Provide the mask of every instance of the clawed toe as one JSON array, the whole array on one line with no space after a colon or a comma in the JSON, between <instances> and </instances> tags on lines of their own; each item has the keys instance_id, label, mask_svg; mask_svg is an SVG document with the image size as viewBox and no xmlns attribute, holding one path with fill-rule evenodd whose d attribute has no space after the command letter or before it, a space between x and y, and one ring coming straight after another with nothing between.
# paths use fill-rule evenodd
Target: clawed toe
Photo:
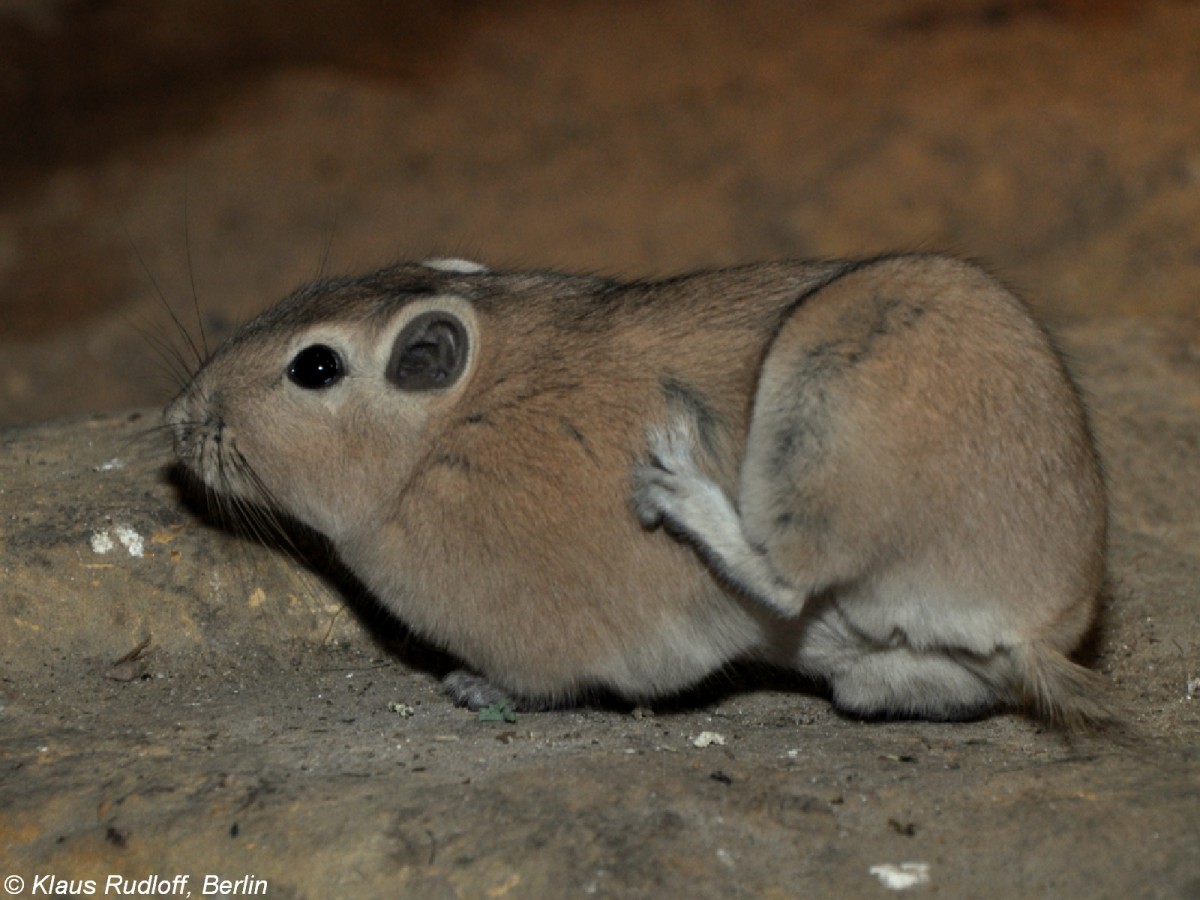
<instances>
[{"instance_id":1,"label":"clawed toe","mask_svg":"<svg viewBox=\"0 0 1200 900\"><path fill-rule=\"evenodd\" d=\"M647 528L653 528L661 524L663 517L663 509L660 500L664 487L661 482L667 470L657 465L639 465L633 470L631 501L632 508L639 521Z\"/></svg>"},{"instance_id":2,"label":"clawed toe","mask_svg":"<svg viewBox=\"0 0 1200 900\"><path fill-rule=\"evenodd\" d=\"M477 711L498 704L506 704L515 709L517 705L506 693L481 676L464 669L457 669L446 675L442 680L442 690L459 704L473 711Z\"/></svg>"},{"instance_id":3,"label":"clawed toe","mask_svg":"<svg viewBox=\"0 0 1200 900\"><path fill-rule=\"evenodd\" d=\"M686 484L702 477L695 464L692 453L695 438L690 424L684 420L678 420L665 427L658 426L651 428L647 434L647 461L634 467L632 475L632 488L631 505L639 521L647 528L657 527L672 517L681 494L686 493Z\"/></svg>"}]
</instances>

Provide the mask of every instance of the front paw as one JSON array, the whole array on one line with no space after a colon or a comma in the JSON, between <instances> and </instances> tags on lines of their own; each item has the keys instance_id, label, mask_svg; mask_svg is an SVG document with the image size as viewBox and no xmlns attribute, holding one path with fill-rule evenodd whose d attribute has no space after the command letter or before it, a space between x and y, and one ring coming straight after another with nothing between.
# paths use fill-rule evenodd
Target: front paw
<instances>
[{"instance_id":1,"label":"front paw","mask_svg":"<svg viewBox=\"0 0 1200 900\"><path fill-rule=\"evenodd\" d=\"M669 474L649 463L635 465L632 472L630 504L634 513L645 528L650 529L656 528L662 523L670 492Z\"/></svg>"},{"instance_id":2,"label":"front paw","mask_svg":"<svg viewBox=\"0 0 1200 900\"><path fill-rule=\"evenodd\" d=\"M441 683L443 691L454 699L456 703L473 711L478 711L492 706L505 705L513 709L518 708L518 704L502 690L483 677L465 669L457 669L444 676Z\"/></svg>"},{"instance_id":3,"label":"front paw","mask_svg":"<svg viewBox=\"0 0 1200 900\"><path fill-rule=\"evenodd\" d=\"M631 482L631 507L644 527L651 528L677 519L681 509L685 504L690 485L704 478L695 465L692 451L694 436L686 422L677 422L668 427L652 427L647 436L648 460L633 467Z\"/></svg>"},{"instance_id":4,"label":"front paw","mask_svg":"<svg viewBox=\"0 0 1200 900\"><path fill-rule=\"evenodd\" d=\"M442 689L460 705L476 712L493 707L502 707L514 712L542 712L555 708L555 701L548 697L520 697L512 696L482 676L466 669L457 669L444 676L441 682Z\"/></svg>"}]
</instances>

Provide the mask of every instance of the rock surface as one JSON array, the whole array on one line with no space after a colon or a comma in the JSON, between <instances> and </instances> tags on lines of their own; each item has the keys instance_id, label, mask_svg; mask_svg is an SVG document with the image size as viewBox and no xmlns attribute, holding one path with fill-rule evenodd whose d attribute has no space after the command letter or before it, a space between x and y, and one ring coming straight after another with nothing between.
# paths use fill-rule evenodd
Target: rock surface
<instances>
[{"instance_id":1,"label":"rock surface","mask_svg":"<svg viewBox=\"0 0 1200 900\"><path fill-rule=\"evenodd\" d=\"M838 718L823 699L792 685L747 681L645 715L616 707L518 715L516 722L487 722L450 704L435 688L445 661L407 641L361 597L343 597L287 556L206 525L186 508L170 479L153 411L0 431L0 564L5 578L0 813L8 869L25 877L97 878L113 874L266 879L272 896L545 896L566 895L857 896L873 890L872 865L928 863L931 883L951 896L1013 896L1184 896L1200 887L1195 841L1200 817L1200 624L1195 613L1200 554L1200 331L1139 318L1079 324L1063 334L1089 393L1113 494L1113 595L1097 660L1126 703L1132 736L1067 742L1019 718L1003 716L970 724L862 723ZM704 731L724 739L697 747Z\"/></svg>"},{"instance_id":2,"label":"rock surface","mask_svg":"<svg viewBox=\"0 0 1200 900\"><path fill-rule=\"evenodd\" d=\"M213 875L229 894L265 879L270 897L874 896L905 862L926 864L924 890L955 897L1182 897L1200 895L1200 201L1200 6L1194 3L924 2L833 4L714 3L412 4L400 17L375 3L376 27L344 21L313 0L272 19L236 18L237 4L161 0L163 20L137 30L131 2L81 6L46 1L0 9L0 105L6 178L0 185L0 423L0 468L0 876L24 878L18 897L67 881L186 876L196 897ZM173 485L155 408L171 394L139 329L162 335L158 289L188 311L194 279L209 341L318 270L358 269L429 251L638 274L775 256L854 254L917 244L964 249L993 261L1054 323L1090 401L1112 492L1112 597L1094 660L1126 704L1130 735L1066 741L1017 716L955 724L851 722L801 686L754 673L652 712L612 707L529 714L494 723L452 706L435 687L447 661L289 555L205 523ZM308 25L272 28L286 14Z\"/></svg>"}]
</instances>

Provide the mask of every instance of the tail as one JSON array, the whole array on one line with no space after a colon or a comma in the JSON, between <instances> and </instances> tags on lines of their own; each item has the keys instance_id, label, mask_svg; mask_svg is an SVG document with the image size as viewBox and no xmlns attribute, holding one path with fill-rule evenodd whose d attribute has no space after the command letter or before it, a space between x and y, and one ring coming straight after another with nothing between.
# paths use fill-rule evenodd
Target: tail
<instances>
[{"instance_id":1,"label":"tail","mask_svg":"<svg viewBox=\"0 0 1200 900\"><path fill-rule=\"evenodd\" d=\"M1110 683L1096 672L1075 663L1055 648L1043 643L1027 643L1011 648L1016 670L1016 699L1039 719L1068 732L1098 731L1117 724L1119 720Z\"/></svg>"}]
</instances>

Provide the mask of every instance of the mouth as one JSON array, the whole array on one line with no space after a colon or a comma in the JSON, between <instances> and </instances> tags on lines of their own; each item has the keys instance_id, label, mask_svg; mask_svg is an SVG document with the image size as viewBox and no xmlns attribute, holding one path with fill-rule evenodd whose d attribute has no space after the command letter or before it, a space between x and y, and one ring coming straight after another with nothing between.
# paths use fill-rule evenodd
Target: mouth
<instances>
[{"instance_id":1,"label":"mouth","mask_svg":"<svg viewBox=\"0 0 1200 900\"><path fill-rule=\"evenodd\" d=\"M254 480L243 477L243 473L253 471L230 437L226 423L222 418L209 413L203 418L192 418L183 404L174 403L164 412L164 419L172 439L174 452L178 461L191 478L203 485L208 492L236 496L246 496L245 482Z\"/></svg>"}]
</instances>

